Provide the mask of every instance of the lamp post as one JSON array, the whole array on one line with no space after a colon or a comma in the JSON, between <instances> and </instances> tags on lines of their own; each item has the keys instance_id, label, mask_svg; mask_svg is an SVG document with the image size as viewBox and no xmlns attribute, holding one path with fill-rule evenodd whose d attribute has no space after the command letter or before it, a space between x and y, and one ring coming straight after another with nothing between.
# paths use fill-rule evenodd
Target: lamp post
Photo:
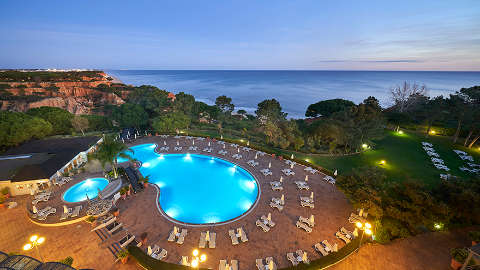
<instances>
[{"instance_id":1,"label":"lamp post","mask_svg":"<svg viewBox=\"0 0 480 270\"><path fill-rule=\"evenodd\" d=\"M45 237L40 237L36 235L34 235L30 237L29 242L23 246L23 250L27 251L32 249L35 248L39 257L43 263L44 260L42 256L38 247L40 245L45 242Z\"/></svg>"},{"instance_id":2,"label":"lamp post","mask_svg":"<svg viewBox=\"0 0 480 270\"><path fill-rule=\"evenodd\" d=\"M199 252L196 248L192 253L193 257L191 263L191 267L196 268L198 268L200 263L205 262L207 258L205 254L201 254L199 257Z\"/></svg>"},{"instance_id":3,"label":"lamp post","mask_svg":"<svg viewBox=\"0 0 480 270\"><path fill-rule=\"evenodd\" d=\"M365 233L370 236L372 233L371 227L372 229L372 227L370 223L366 222L364 223L360 222L356 222L356 227L361 230L362 230L361 239L360 237L359 245L357 251L357 253L360 247L361 247L361 242L362 244L363 237Z\"/></svg>"}]
</instances>

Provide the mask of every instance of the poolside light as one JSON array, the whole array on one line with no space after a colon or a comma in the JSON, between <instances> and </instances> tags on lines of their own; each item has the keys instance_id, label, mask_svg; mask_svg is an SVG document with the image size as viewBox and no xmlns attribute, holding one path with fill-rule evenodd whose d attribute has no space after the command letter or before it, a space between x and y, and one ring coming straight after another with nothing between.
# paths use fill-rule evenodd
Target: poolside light
<instances>
[{"instance_id":1,"label":"poolside light","mask_svg":"<svg viewBox=\"0 0 480 270\"><path fill-rule=\"evenodd\" d=\"M202 262L206 261L207 258L205 254L203 254L199 256L199 251L196 249L194 249L192 253L193 255L192 261L191 264L192 267L196 268L198 267L200 262Z\"/></svg>"},{"instance_id":2,"label":"poolside light","mask_svg":"<svg viewBox=\"0 0 480 270\"><path fill-rule=\"evenodd\" d=\"M177 143L177 146L179 146L179 141L175 142Z\"/></svg>"},{"instance_id":3,"label":"poolside light","mask_svg":"<svg viewBox=\"0 0 480 270\"><path fill-rule=\"evenodd\" d=\"M293 159L294 159L294 155L292 153L290 158Z\"/></svg>"},{"instance_id":4,"label":"poolside light","mask_svg":"<svg viewBox=\"0 0 480 270\"><path fill-rule=\"evenodd\" d=\"M223 140L223 135L221 135L221 140Z\"/></svg>"},{"instance_id":5,"label":"poolside light","mask_svg":"<svg viewBox=\"0 0 480 270\"><path fill-rule=\"evenodd\" d=\"M247 142L247 146L251 145L250 144L248 140Z\"/></svg>"},{"instance_id":6,"label":"poolside light","mask_svg":"<svg viewBox=\"0 0 480 270\"><path fill-rule=\"evenodd\" d=\"M39 249L38 246L45 242L45 237L40 237L37 235L32 235L29 239L30 243L28 243L23 246L23 250L27 251L32 249L35 248L39 257L41 258L41 261L44 261Z\"/></svg>"},{"instance_id":7,"label":"poolside light","mask_svg":"<svg viewBox=\"0 0 480 270\"><path fill-rule=\"evenodd\" d=\"M385 160L381 160L379 163L381 164L379 165L385 165L386 163L386 161Z\"/></svg>"},{"instance_id":8,"label":"poolside light","mask_svg":"<svg viewBox=\"0 0 480 270\"><path fill-rule=\"evenodd\" d=\"M165 140L164 142L164 146L166 146L167 145Z\"/></svg>"},{"instance_id":9,"label":"poolside light","mask_svg":"<svg viewBox=\"0 0 480 270\"><path fill-rule=\"evenodd\" d=\"M431 129L430 134L435 135L436 133L433 129L432 131Z\"/></svg>"},{"instance_id":10,"label":"poolside light","mask_svg":"<svg viewBox=\"0 0 480 270\"><path fill-rule=\"evenodd\" d=\"M269 162L269 166L267 167L271 168L271 162Z\"/></svg>"},{"instance_id":11,"label":"poolside light","mask_svg":"<svg viewBox=\"0 0 480 270\"><path fill-rule=\"evenodd\" d=\"M368 147L368 145L366 144L362 144L362 148L367 149Z\"/></svg>"},{"instance_id":12,"label":"poolside light","mask_svg":"<svg viewBox=\"0 0 480 270\"><path fill-rule=\"evenodd\" d=\"M308 180L308 175L306 175L305 178L305 182L309 181Z\"/></svg>"},{"instance_id":13,"label":"poolside light","mask_svg":"<svg viewBox=\"0 0 480 270\"><path fill-rule=\"evenodd\" d=\"M192 141L192 145L195 145L195 141L193 139Z\"/></svg>"},{"instance_id":14,"label":"poolside light","mask_svg":"<svg viewBox=\"0 0 480 270\"><path fill-rule=\"evenodd\" d=\"M240 142L244 142L244 140L242 139L240 139Z\"/></svg>"},{"instance_id":15,"label":"poolside light","mask_svg":"<svg viewBox=\"0 0 480 270\"><path fill-rule=\"evenodd\" d=\"M308 158L304 160L307 162L311 162L310 161Z\"/></svg>"},{"instance_id":16,"label":"poolside light","mask_svg":"<svg viewBox=\"0 0 480 270\"><path fill-rule=\"evenodd\" d=\"M398 133L402 135L404 132L401 130L399 130Z\"/></svg>"}]
</instances>

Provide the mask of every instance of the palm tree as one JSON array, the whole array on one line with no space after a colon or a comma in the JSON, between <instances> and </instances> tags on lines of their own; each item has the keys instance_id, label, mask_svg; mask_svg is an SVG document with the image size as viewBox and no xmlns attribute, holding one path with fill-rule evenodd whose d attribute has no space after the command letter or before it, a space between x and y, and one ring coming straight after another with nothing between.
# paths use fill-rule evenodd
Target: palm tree
<instances>
[{"instance_id":1,"label":"palm tree","mask_svg":"<svg viewBox=\"0 0 480 270\"><path fill-rule=\"evenodd\" d=\"M103 168L104 168L107 163L110 163L112 166L115 178L119 177L118 176L117 171L117 158L119 157L127 159L130 161L135 160L130 156L125 153L129 152L133 153L133 150L128 148L124 143L115 140L113 136L109 135L103 137L103 142L99 146L97 150L93 153L92 158L99 160Z\"/></svg>"}]
</instances>

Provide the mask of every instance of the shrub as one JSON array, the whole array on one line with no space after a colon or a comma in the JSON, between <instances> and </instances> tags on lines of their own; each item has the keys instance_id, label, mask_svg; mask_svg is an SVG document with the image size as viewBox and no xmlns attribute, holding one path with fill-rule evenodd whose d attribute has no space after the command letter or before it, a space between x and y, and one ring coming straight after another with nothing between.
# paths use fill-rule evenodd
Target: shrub
<instances>
[{"instance_id":1,"label":"shrub","mask_svg":"<svg viewBox=\"0 0 480 270\"><path fill-rule=\"evenodd\" d=\"M190 267L169 263L155 259L149 256L138 247L134 246L129 246L128 249L129 254L145 269L150 270L187 270L191 269ZM199 270L207 270L204 268L199 268Z\"/></svg>"},{"instance_id":2,"label":"shrub","mask_svg":"<svg viewBox=\"0 0 480 270\"><path fill-rule=\"evenodd\" d=\"M1 193L2 195L6 195L9 194L9 187L3 187L5 188L1 189Z\"/></svg>"},{"instance_id":3,"label":"shrub","mask_svg":"<svg viewBox=\"0 0 480 270\"><path fill-rule=\"evenodd\" d=\"M60 261L60 263L70 266L73 264L73 260L75 260L71 257L69 256L64 259Z\"/></svg>"},{"instance_id":4,"label":"shrub","mask_svg":"<svg viewBox=\"0 0 480 270\"><path fill-rule=\"evenodd\" d=\"M471 240L478 243L479 241L480 243L480 231L470 231L469 234L468 234Z\"/></svg>"},{"instance_id":5,"label":"shrub","mask_svg":"<svg viewBox=\"0 0 480 270\"><path fill-rule=\"evenodd\" d=\"M5 201L6 200L4 196L2 195L0 195L0 204L3 204Z\"/></svg>"},{"instance_id":6,"label":"shrub","mask_svg":"<svg viewBox=\"0 0 480 270\"><path fill-rule=\"evenodd\" d=\"M453 248L450 253L451 253L452 258L456 261L460 263L464 263L466 259L468 256L468 250L465 248Z\"/></svg>"},{"instance_id":7,"label":"shrub","mask_svg":"<svg viewBox=\"0 0 480 270\"><path fill-rule=\"evenodd\" d=\"M97 218L93 216L89 216L84 220L89 223L93 223L96 219Z\"/></svg>"}]
</instances>

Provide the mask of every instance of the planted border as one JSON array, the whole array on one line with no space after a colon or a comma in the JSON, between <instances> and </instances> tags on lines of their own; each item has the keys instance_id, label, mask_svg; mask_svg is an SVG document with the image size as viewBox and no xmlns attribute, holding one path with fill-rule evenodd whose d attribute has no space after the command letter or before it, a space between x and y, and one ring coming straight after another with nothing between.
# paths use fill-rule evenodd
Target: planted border
<instances>
[{"instance_id":1,"label":"planted border","mask_svg":"<svg viewBox=\"0 0 480 270\"><path fill-rule=\"evenodd\" d=\"M129 246L128 251L131 257L133 257L142 268L149 270L190 270L193 268L189 267L180 265L166 262L158 260L149 256L137 246ZM197 268L203 270L208 270L205 268Z\"/></svg>"}]
</instances>

